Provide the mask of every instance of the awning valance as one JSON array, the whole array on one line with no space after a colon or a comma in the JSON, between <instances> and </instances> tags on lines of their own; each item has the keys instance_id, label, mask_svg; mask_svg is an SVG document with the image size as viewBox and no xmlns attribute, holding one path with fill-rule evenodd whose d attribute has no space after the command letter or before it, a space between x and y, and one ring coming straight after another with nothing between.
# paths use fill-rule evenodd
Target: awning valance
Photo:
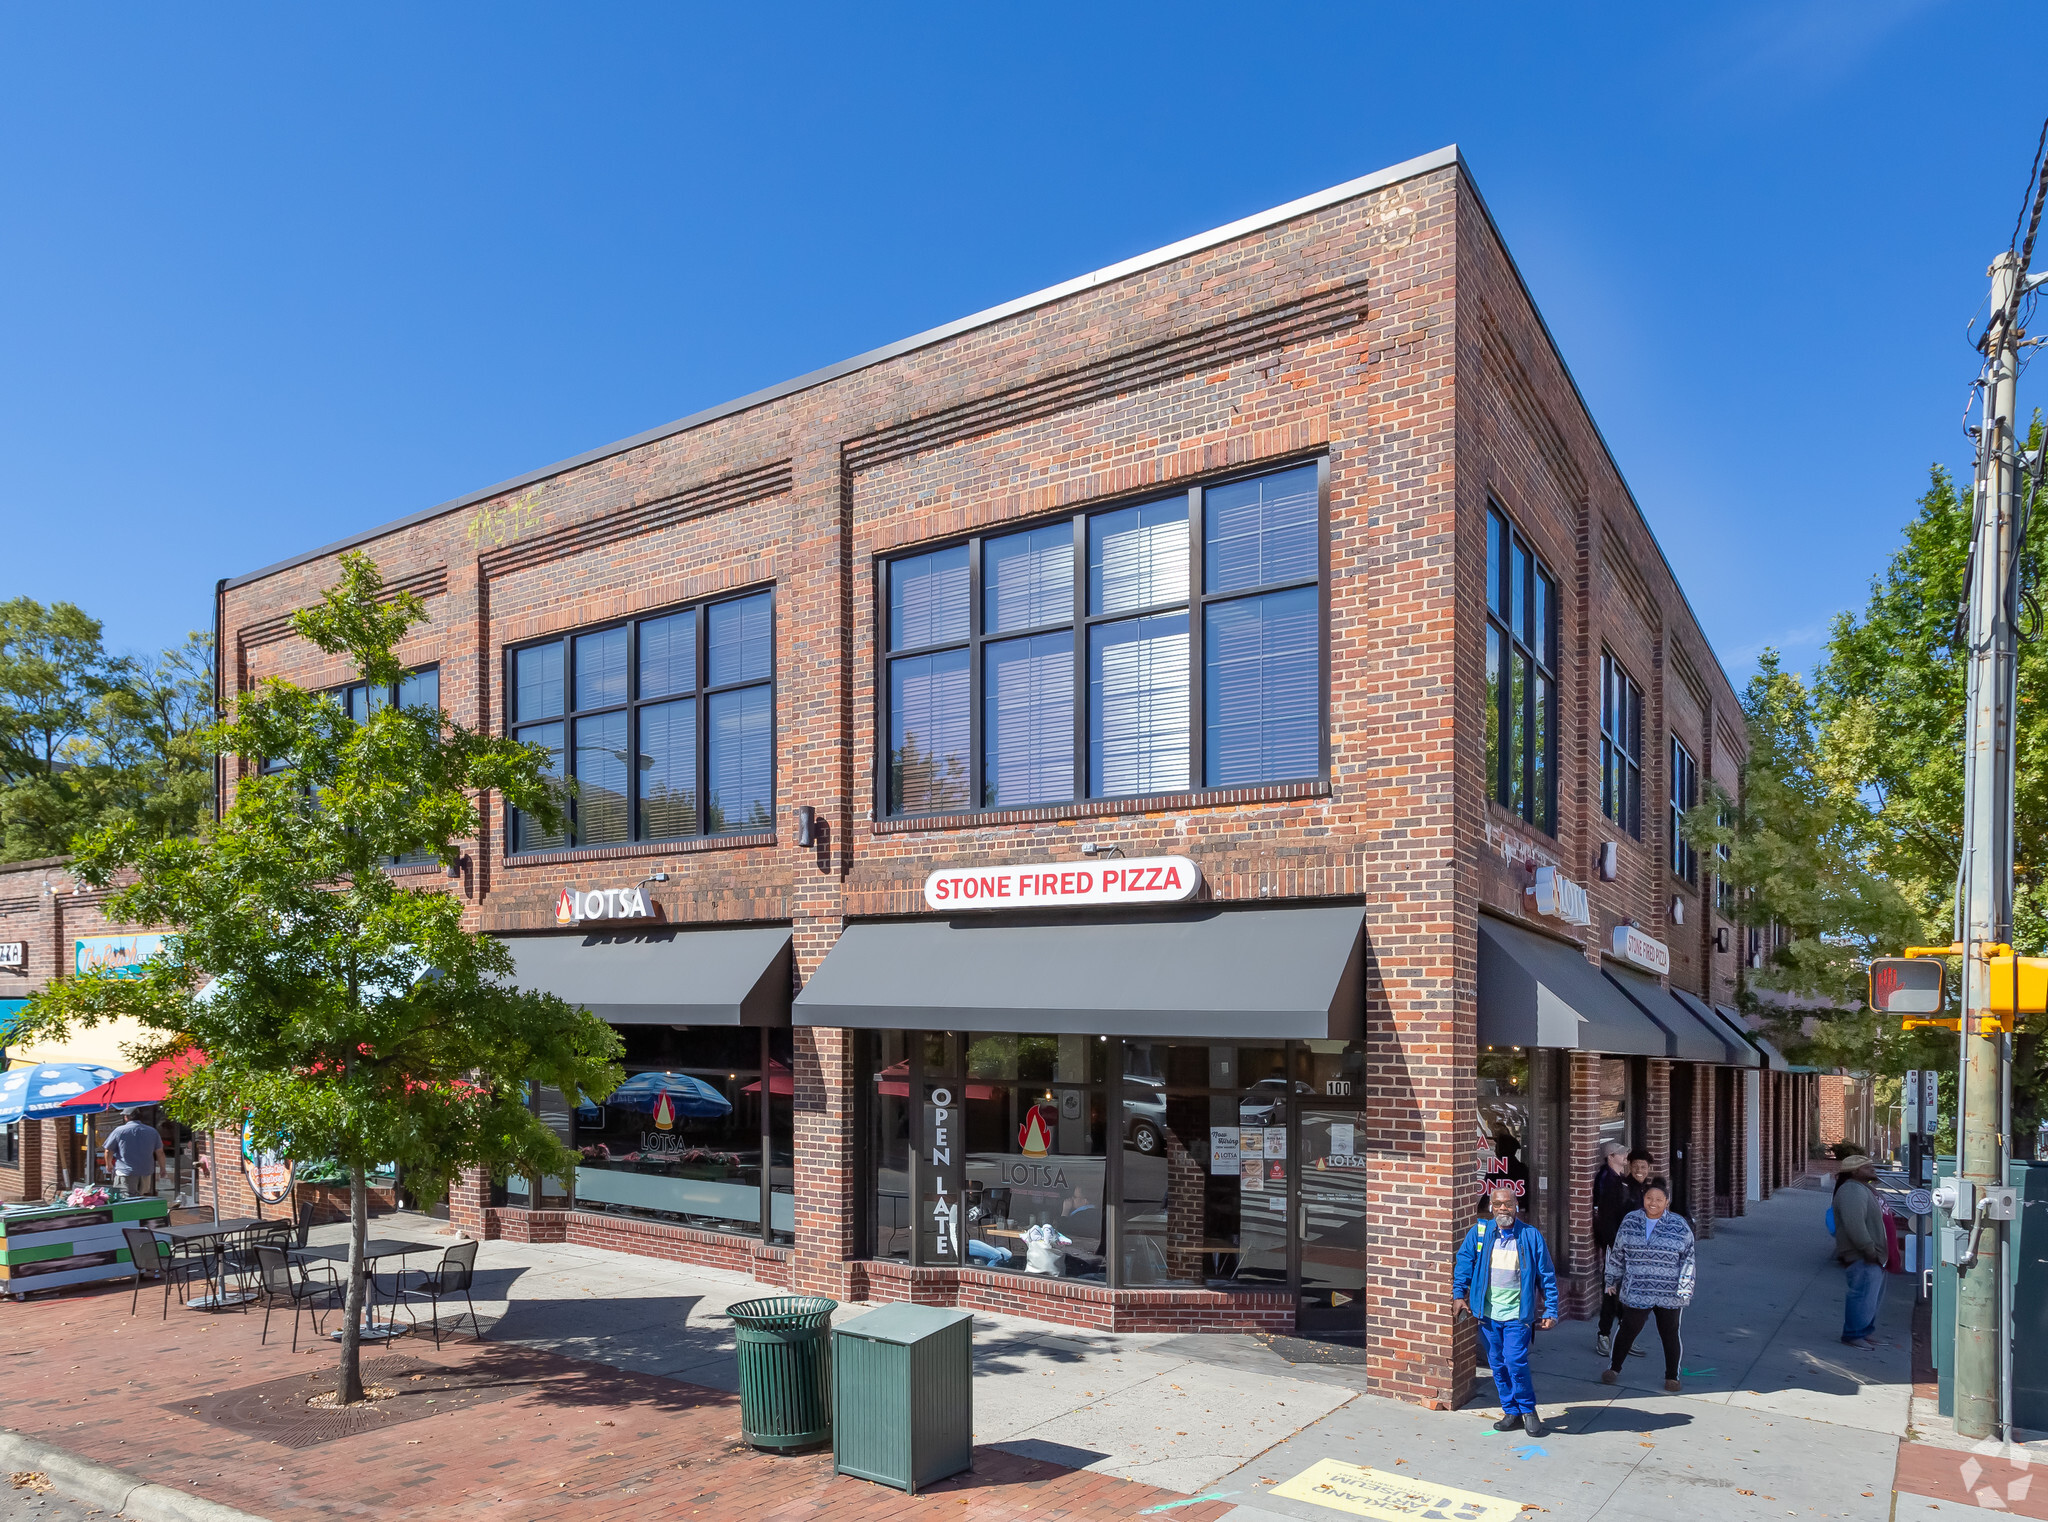
<instances>
[{"instance_id":1,"label":"awning valance","mask_svg":"<svg viewBox=\"0 0 2048 1522\"><path fill-rule=\"evenodd\" d=\"M1556 1048L1618 1055L1665 1056L1669 1045L1667 1033L1609 981L1576 948L1503 921L1480 916L1478 946L1478 1040L1481 1045Z\"/></svg>"},{"instance_id":2,"label":"awning valance","mask_svg":"<svg viewBox=\"0 0 2048 1522\"><path fill-rule=\"evenodd\" d=\"M1715 1007L1687 991L1673 989L1670 993L1693 1012L1722 1045L1726 1052L1726 1065L1745 1067L1759 1067L1761 1059L1740 1028L1730 1024Z\"/></svg>"},{"instance_id":3,"label":"awning valance","mask_svg":"<svg viewBox=\"0 0 2048 1522\"><path fill-rule=\"evenodd\" d=\"M777 1027L789 1024L792 957L790 928L781 926L762 928L669 928L632 932L504 937L515 963L514 983L519 987L555 994L613 1024L660 1024Z\"/></svg>"},{"instance_id":4,"label":"awning valance","mask_svg":"<svg viewBox=\"0 0 2048 1522\"><path fill-rule=\"evenodd\" d=\"M1668 1036L1667 1051L1658 1054L1677 1060L1723 1064L1730 1060L1723 1042L1697 1015L1654 978L1610 962L1604 967L1604 975L1627 994Z\"/></svg>"},{"instance_id":5,"label":"awning valance","mask_svg":"<svg viewBox=\"0 0 2048 1522\"><path fill-rule=\"evenodd\" d=\"M798 1026L1121 1035L1237 1040L1362 1039L1364 914L1362 906L1275 909L1207 909L1150 915L1032 921L966 919L855 923L848 926L794 1003Z\"/></svg>"}]
</instances>

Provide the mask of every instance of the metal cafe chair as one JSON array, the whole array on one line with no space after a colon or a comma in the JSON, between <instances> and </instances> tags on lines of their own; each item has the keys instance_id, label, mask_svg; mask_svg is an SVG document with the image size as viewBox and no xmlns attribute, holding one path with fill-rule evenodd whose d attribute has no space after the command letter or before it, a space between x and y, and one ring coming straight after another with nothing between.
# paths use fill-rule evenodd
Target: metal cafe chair
<instances>
[{"instance_id":1,"label":"metal cafe chair","mask_svg":"<svg viewBox=\"0 0 2048 1522\"><path fill-rule=\"evenodd\" d=\"M206 1278L206 1265L202 1261L178 1255L173 1245L160 1240L148 1229L125 1226L121 1231L129 1252L133 1274L133 1291L131 1295L131 1317L136 1313L141 1285L144 1279L161 1280L164 1286L163 1319L167 1319L171 1293L174 1286L178 1288L180 1300L184 1300L184 1286Z\"/></svg>"},{"instance_id":2,"label":"metal cafe chair","mask_svg":"<svg viewBox=\"0 0 2048 1522\"><path fill-rule=\"evenodd\" d=\"M307 1310L312 1311L316 1335L323 1331L319 1308L313 1302L325 1296L331 1305L337 1302L341 1287L331 1274L321 1277L310 1276L301 1265L294 1264L283 1248L266 1242L255 1246L253 1252L257 1267L255 1278L256 1290L265 1303L264 1323L259 1345L266 1341L269 1321L274 1308L281 1303L291 1304L293 1315L292 1351L296 1351L300 1315Z\"/></svg>"},{"instance_id":3,"label":"metal cafe chair","mask_svg":"<svg viewBox=\"0 0 2048 1522\"><path fill-rule=\"evenodd\" d=\"M225 1245L222 1268L224 1280L232 1273L239 1290L248 1290L261 1273L256 1251L264 1245L286 1250L291 1244L291 1223L282 1220L261 1222L232 1237Z\"/></svg>"},{"instance_id":4,"label":"metal cafe chair","mask_svg":"<svg viewBox=\"0 0 2048 1522\"><path fill-rule=\"evenodd\" d=\"M474 1240L468 1240L448 1249L433 1270L400 1270L398 1276L400 1299L418 1298L428 1300L432 1307L432 1328L437 1350L440 1345L443 1330L439 1321L438 1306L442 1299L451 1299L458 1294L464 1299L473 1333L481 1338L481 1329L471 1297L475 1260L479 1244ZM419 1282L409 1287L404 1282L409 1274L420 1274ZM450 1331L464 1318L458 1315L451 1324Z\"/></svg>"}]
</instances>

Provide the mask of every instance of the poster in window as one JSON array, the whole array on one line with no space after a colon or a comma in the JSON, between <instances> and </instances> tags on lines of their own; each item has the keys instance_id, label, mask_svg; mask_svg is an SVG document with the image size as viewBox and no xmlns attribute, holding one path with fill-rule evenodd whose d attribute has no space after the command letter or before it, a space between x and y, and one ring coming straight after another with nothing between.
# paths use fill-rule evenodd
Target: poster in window
<instances>
[{"instance_id":1,"label":"poster in window","mask_svg":"<svg viewBox=\"0 0 2048 1522\"><path fill-rule=\"evenodd\" d=\"M1264 1155L1269 1158L1285 1159L1287 1155L1286 1131L1284 1127L1264 1127Z\"/></svg>"},{"instance_id":2,"label":"poster in window","mask_svg":"<svg viewBox=\"0 0 2048 1522\"><path fill-rule=\"evenodd\" d=\"M1329 1153L1332 1158L1351 1158L1355 1153L1354 1122L1331 1122L1330 1127L1330 1138Z\"/></svg>"},{"instance_id":3,"label":"poster in window","mask_svg":"<svg viewBox=\"0 0 2048 1522\"><path fill-rule=\"evenodd\" d=\"M1241 1160L1240 1175L1241 1188L1245 1190L1263 1192L1266 1186L1265 1181L1264 1160L1258 1157L1246 1157Z\"/></svg>"},{"instance_id":4,"label":"poster in window","mask_svg":"<svg viewBox=\"0 0 2048 1522\"><path fill-rule=\"evenodd\" d=\"M1265 1131L1257 1127L1246 1126L1240 1129L1240 1156L1246 1158L1263 1157Z\"/></svg>"},{"instance_id":5,"label":"poster in window","mask_svg":"<svg viewBox=\"0 0 2048 1522\"><path fill-rule=\"evenodd\" d=\"M1210 1172L1212 1176L1237 1176L1240 1166L1239 1128L1235 1126L1211 1126L1210 1131Z\"/></svg>"}]
</instances>

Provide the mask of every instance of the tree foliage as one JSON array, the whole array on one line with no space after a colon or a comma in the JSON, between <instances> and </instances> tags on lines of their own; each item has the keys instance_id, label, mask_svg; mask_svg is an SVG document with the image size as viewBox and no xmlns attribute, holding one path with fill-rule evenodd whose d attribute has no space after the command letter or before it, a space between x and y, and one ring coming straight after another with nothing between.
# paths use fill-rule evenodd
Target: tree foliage
<instances>
[{"instance_id":1,"label":"tree foliage","mask_svg":"<svg viewBox=\"0 0 2048 1522\"><path fill-rule=\"evenodd\" d=\"M173 1084L168 1109L188 1125L233 1134L247 1124L258 1147L334 1158L350 1174L353 1228L341 1398L360 1398L358 1348L367 1169L395 1161L415 1194L432 1201L464 1165L531 1175L559 1174L576 1160L525 1103L528 1083L603 1097L620 1081L618 1037L601 1021L553 996L515 990L503 944L465 929L462 900L438 887L402 887L381 868L385 860L419 852L446 859L479 828L474 796L487 788L549 825L560 822L560 794L548 784L546 751L464 729L439 711L384 707L359 724L328 698L273 679L246 695L212 737L223 752L282 767L244 776L222 821L194 836L159 836L142 818L119 818L83 840L75 869L94 886L118 884L109 912L125 922L177 927L138 978L91 974L58 983L32 1002L20 1025L31 1038L132 1015L149 1033L133 1060L146 1063L196 1045L210 1060ZM392 650L425 612L410 594L387 598L374 564L350 555L340 584L293 621L299 633L328 653L346 653L368 682L391 683L404 673Z\"/></svg>"},{"instance_id":2,"label":"tree foliage","mask_svg":"<svg viewBox=\"0 0 2048 1522\"><path fill-rule=\"evenodd\" d=\"M214 661L211 636L196 632L151 663L111 654L105 648L101 623L70 603L41 604L24 596L0 604L0 861L63 855L78 834L96 825L129 818L157 836L191 832L211 801L211 757L206 736L213 719Z\"/></svg>"}]
</instances>

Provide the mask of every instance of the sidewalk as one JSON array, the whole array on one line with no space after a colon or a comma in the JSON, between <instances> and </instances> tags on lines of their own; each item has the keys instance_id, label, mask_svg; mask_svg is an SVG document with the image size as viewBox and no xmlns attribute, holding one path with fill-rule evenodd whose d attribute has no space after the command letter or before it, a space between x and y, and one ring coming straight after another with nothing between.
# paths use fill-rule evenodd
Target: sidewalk
<instances>
[{"instance_id":1,"label":"sidewalk","mask_svg":"<svg viewBox=\"0 0 2048 1522\"><path fill-rule=\"evenodd\" d=\"M1271 1491L1325 1457L1492 1496L1563 1519L1822 1516L1885 1520L1910 1407L1909 1283L1892 1280L1875 1353L1839 1343L1840 1277L1819 1220L1824 1194L1787 1190L1701 1244L1701 1296L1687 1316L1686 1392L1664 1394L1658 1353L1629 1363L1623 1386L1601 1386L1591 1324L1571 1321L1539 1341L1536 1386L1554 1430L1539 1443L1493 1434L1489 1388L1462 1412L1436 1413L1356 1394L1356 1376L1325 1347L1235 1335L1104 1335L981 1314L976 1315L976 1470L917 1498L830 1474L829 1456L769 1457L740 1446L730 1303L773 1291L738 1276L572 1247L488 1242L479 1256L477 1298L487 1342L401 1339L382 1378L437 1414L296 1448L234 1425L261 1402L250 1387L332 1368L332 1346L290 1354L288 1325L257 1347L260 1316L144 1313L130 1320L125 1288L7 1306L0 1425L280 1522L313 1517L815 1518L960 1517L1127 1517L1202 1495L1164 1514L1193 1522L1338 1516ZM373 1234L448 1243L446 1223L406 1216L378 1218ZM1953 1516L1960 1477L1925 1493Z\"/></svg>"}]
</instances>

